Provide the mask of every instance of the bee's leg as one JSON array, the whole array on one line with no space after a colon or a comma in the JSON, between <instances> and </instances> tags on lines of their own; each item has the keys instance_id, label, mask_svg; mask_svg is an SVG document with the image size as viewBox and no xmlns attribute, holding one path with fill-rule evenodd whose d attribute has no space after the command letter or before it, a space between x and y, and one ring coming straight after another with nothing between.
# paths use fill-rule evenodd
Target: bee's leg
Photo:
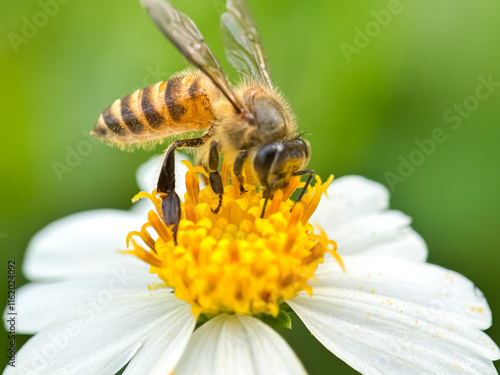
<instances>
[{"instance_id":1,"label":"bee's leg","mask_svg":"<svg viewBox=\"0 0 500 375\"><path fill-rule=\"evenodd\" d=\"M260 217L260 218L264 218L264 216L267 204L269 200L273 198L273 194L271 192L271 188L267 187L269 188L266 188L263 194L265 198L265 199Z\"/></svg>"},{"instance_id":2,"label":"bee's leg","mask_svg":"<svg viewBox=\"0 0 500 375\"><path fill-rule=\"evenodd\" d=\"M235 161L234 163L233 172L237 179L238 180L240 193L243 194L247 192L244 188L244 185L243 187L244 182L242 172L244 163L248 155L247 151L242 151L238 156Z\"/></svg>"},{"instance_id":3,"label":"bee's leg","mask_svg":"<svg viewBox=\"0 0 500 375\"><path fill-rule=\"evenodd\" d=\"M310 174L309 175L304 186L301 191L295 203L295 204L299 202L300 202L306 191L308 187L309 186L315 172L314 170L301 170L303 171L298 171L294 173L294 176L298 176L306 174Z\"/></svg>"},{"instance_id":4,"label":"bee's leg","mask_svg":"<svg viewBox=\"0 0 500 375\"><path fill-rule=\"evenodd\" d=\"M208 164L209 176L210 185L212 189L215 193L219 195L219 201L218 205L215 209L211 209L213 213L217 214L222 206L224 189L220 173L218 172L219 164L219 154L217 146L217 142L212 141L210 148Z\"/></svg>"},{"instance_id":5,"label":"bee's leg","mask_svg":"<svg viewBox=\"0 0 500 375\"><path fill-rule=\"evenodd\" d=\"M166 225L173 225L174 240L176 243L176 234L181 212L180 204L180 200L175 191L175 149L182 147L198 147L202 145L206 142L206 137L204 136L198 138L174 141L167 150L159 176L157 184L157 193L159 193L162 199L162 215Z\"/></svg>"}]
</instances>

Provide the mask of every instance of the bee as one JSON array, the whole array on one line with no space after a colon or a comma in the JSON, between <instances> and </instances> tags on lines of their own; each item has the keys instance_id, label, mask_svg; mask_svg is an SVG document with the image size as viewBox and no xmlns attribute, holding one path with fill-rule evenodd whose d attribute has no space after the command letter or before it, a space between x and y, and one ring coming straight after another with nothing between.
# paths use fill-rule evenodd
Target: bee
<instances>
[{"instance_id":1,"label":"bee","mask_svg":"<svg viewBox=\"0 0 500 375\"><path fill-rule=\"evenodd\" d=\"M305 186L296 201L301 199L315 172L305 169L310 159L310 145L298 134L295 116L290 107L273 84L261 39L248 9L243 0L226 0L227 12L221 16L221 24L228 61L245 77L236 88L230 84L219 63L205 42L199 30L193 21L164 0L140 0L143 6L158 28L197 69L189 70L176 75L167 81L157 83L117 100L101 114L95 127L91 134L112 144L123 146L161 140L173 136L181 136L196 131L202 131L203 135L193 138L176 140L167 148L157 182L157 194L162 200L162 215L166 224L176 229L180 219L180 200L175 191L175 151L180 148L196 148L196 163L205 167L211 188L219 197L218 206L211 211L218 214L223 200L223 184L219 170L219 153L223 154L225 160L232 168L242 194L246 193L243 186L243 170L250 170L257 185L263 189L265 200L262 211L263 217L268 200L276 190L285 188L293 176L309 174Z\"/></svg>"}]
</instances>

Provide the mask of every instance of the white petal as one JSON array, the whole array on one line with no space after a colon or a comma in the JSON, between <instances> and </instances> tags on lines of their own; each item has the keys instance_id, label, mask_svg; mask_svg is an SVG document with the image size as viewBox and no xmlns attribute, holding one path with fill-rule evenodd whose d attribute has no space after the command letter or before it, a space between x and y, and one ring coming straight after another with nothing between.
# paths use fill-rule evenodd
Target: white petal
<instances>
[{"instance_id":1,"label":"white petal","mask_svg":"<svg viewBox=\"0 0 500 375\"><path fill-rule=\"evenodd\" d=\"M163 162L163 155L158 155L153 157L148 161L141 165L137 171L136 176L137 182L141 190L147 192L152 192L156 187L160 170ZM185 175L188 169L181 161L186 160L190 160L192 159L185 154L177 152L175 156L176 160L175 174L176 178L176 191L182 201L186 192L185 179Z\"/></svg>"},{"instance_id":2,"label":"white petal","mask_svg":"<svg viewBox=\"0 0 500 375\"><path fill-rule=\"evenodd\" d=\"M222 314L206 323L195 331L179 364L175 371L175 375L266 375L305 374L305 370L295 354L281 336L271 328L255 318L243 315L230 315Z\"/></svg>"},{"instance_id":3,"label":"white petal","mask_svg":"<svg viewBox=\"0 0 500 375\"><path fill-rule=\"evenodd\" d=\"M48 283L29 283L16 291L16 311L21 318L17 323L17 332L26 334L37 332L63 317L75 309L82 310L95 306L104 306L109 303L109 299L120 295L144 293L148 291L148 283L160 281L157 276L146 273L140 276L127 274L125 269L122 274L113 270L108 276L95 276L91 278L80 278L67 281ZM6 309L3 319L6 319L8 310Z\"/></svg>"},{"instance_id":4,"label":"white petal","mask_svg":"<svg viewBox=\"0 0 500 375\"><path fill-rule=\"evenodd\" d=\"M331 351L362 374L496 374L491 361L500 358L500 352L491 339L481 331L491 325L491 313L484 297L469 280L460 275L437 266L382 257L364 258L346 256L344 260L348 273L343 274L333 260L328 260L316 274L317 278L313 288L313 298L302 293L288 302L316 338Z\"/></svg>"},{"instance_id":5,"label":"white petal","mask_svg":"<svg viewBox=\"0 0 500 375\"><path fill-rule=\"evenodd\" d=\"M168 316L163 317L163 321L157 326L157 330L150 333L139 350L136 353L128 365L123 375L156 375L173 374L173 371L185 350L191 336L196 323L195 318L191 315L191 306L183 306L179 309L173 312Z\"/></svg>"},{"instance_id":6,"label":"white petal","mask_svg":"<svg viewBox=\"0 0 500 375\"><path fill-rule=\"evenodd\" d=\"M389 192L383 185L360 176L345 176L334 180L327 190L328 198L323 197L320 204L312 217L311 222L317 222L323 226L327 226L328 224L339 225L352 220L355 218L387 209L389 200Z\"/></svg>"},{"instance_id":7,"label":"white petal","mask_svg":"<svg viewBox=\"0 0 500 375\"><path fill-rule=\"evenodd\" d=\"M127 211L115 210L93 210L74 214L51 223L35 235L29 243L24 264L24 272L29 279L60 279L102 274L109 274L111 267L120 271L125 268L130 273L140 273L144 275L148 274L148 267L145 263L134 257L120 254L117 250L126 248L125 240L129 231L139 230L148 218Z\"/></svg>"},{"instance_id":8,"label":"white petal","mask_svg":"<svg viewBox=\"0 0 500 375\"><path fill-rule=\"evenodd\" d=\"M381 213L371 214L335 227L331 227L324 228L337 243L338 247L338 251L340 255L359 255L363 256L370 255L384 256L389 254L396 257L400 257L409 260L425 260L427 255L427 249L425 244L419 235L409 228L410 218L398 211L386 211ZM408 249L403 246L409 245Z\"/></svg>"},{"instance_id":9,"label":"white petal","mask_svg":"<svg viewBox=\"0 0 500 375\"><path fill-rule=\"evenodd\" d=\"M390 257L406 259L406 260L418 262L425 262L427 255L427 247L422 237L410 228L401 228L394 237L389 240L369 245L364 248L361 253L357 252L352 252L351 255L373 256Z\"/></svg>"},{"instance_id":10,"label":"white petal","mask_svg":"<svg viewBox=\"0 0 500 375\"><path fill-rule=\"evenodd\" d=\"M321 202L311 220L313 224L318 224L326 231L330 238L337 241L339 255L348 255L392 256L415 261L425 261L427 254L427 248L420 236L409 227L412 219L398 211L387 211L389 194L386 188L380 184L358 176L347 176L336 179L328 189L328 197L323 197Z\"/></svg>"},{"instance_id":11,"label":"white petal","mask_svg":"<svg viewBox=\"0 0 500 375\"><path fill-rule=\"evenodd\" d=\"M329 289L334 288L361 292L372 295L406 301L437 310L440 316L443 312L453 315L454 319L459 319L461 323L482 329L488 329L491 325L491 312L484 296L474 285L471 281L457 273L435 265L410 262L393 258L371 257L357 257L343 256L347 272L343 273L335 260L329 258L318 269L315 274L315 280L311 281L313 288Z\"/></svg>"},{"instance_id":12,"label":"white petal","mask_svg":"<svg viewBox=\"0 0 500 375\"><path fill-rule=\"evenodd\" d=\"M158 293L125 296L113 298L112 302L100 311L92 310L79 312L70 319L42 331L27 342L17 354L17 368L8 368L3 374L35 373L40 375L47 374L53 375L64 374L114 374L120 369L133 357L131 366L140 365L141 371L137 370L134 374L152 373L159 374L157 370L153 371L157 363L162 366L163 374L172 371L185 348L195 323L188 304L176 299L171 293L162 293ZM149 355L149 361L144 359Z\"/></svg>"}]
</instances>

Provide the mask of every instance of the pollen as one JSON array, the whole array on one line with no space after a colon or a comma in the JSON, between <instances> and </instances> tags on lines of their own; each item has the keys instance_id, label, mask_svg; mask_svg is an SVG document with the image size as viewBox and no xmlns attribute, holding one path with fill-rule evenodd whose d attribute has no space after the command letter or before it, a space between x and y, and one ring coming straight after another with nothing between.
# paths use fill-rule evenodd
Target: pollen
<instances>
[{"instance_id":1,"label":"pollen","mask_svg":"<svg viewBox=\"0 0 500 375\"><path fill-rule=\"evenodd\" d=\"M148 220L139 231L130 232L127 238L128 253L135 255L150 265L150 273L156 274L167 287L173 288L176 297L191 305L193 314L197 317L201 314L237 313L251 315L267 314L276 317L283 302L304 291L312 296L312 289L307 283L327 253L332 254L343 267L341 259L336 251L336 243L328 238L325 232L320 228L318 234L309 221L332 178L323 183L317 176L315 186L309 187L299 204L289 199L296 189L303 186L298 177L292 179L285 189L276 191L268 203L263 218L261 214L264 203L263 193L251 184L244 184L245 193L241 193L239 187L229 183L230 172L223 173L224 187L223 204L217 215L210 210L218 205L219 198L210 187L199 189L199 175L205 173L202 167L193 167L187 163L189 169L186 175L187 192L181 206L181 218L177 230L177 243L174 239L173 228L162 221L161 200L155 193L138 193L133 199L148 198L156 208L148 213ZM140 246L134 237L139 237L146 246Z\"/></svg>"}]
</instances>

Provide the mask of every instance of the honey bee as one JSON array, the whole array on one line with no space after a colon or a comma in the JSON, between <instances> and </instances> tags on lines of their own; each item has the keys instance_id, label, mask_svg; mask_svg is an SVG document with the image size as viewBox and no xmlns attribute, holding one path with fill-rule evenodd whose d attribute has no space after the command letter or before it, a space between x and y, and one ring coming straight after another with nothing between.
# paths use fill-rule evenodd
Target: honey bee
<instances>
[{"instance_id":1,"label":"honey bee","mask_svg":"<svg viewBox=\"0 0 500 375\"><path fill-rule=\"evenodd\" d=\"M308 174L306 185L297 199L299 202L315 171L304 169L310 160L310 145L298 135L295 117L290 107L272 83L269 68L260 37L244 0L227 0L227 12L220 17L228 61L245 76L241 84L233 88L193 21L164 0L141 0L142 4L158 28L197 69L183 72L166 81L154 84L117 100L109 107L104 110L91 134L110 143L119 145L142 144L196 131L204 131L201 136L188 139L179 139L170 144L166 151L157 184L157 193L162 199L162 215L166 225L174 225L174 231L180 220L180 200L175 191L175 151L179 148L197 148L196 163L205 167L208 173L210 186L219 197L219 202L213 213L219 213L223 198L223 184L219 170L219 153L223 153L225 162L233 168L241 193L245 193L243 185L243 169L252 170L254 182L264 190L265 201L262 211L263 217L268 200L276 190L285 188L292 177Z\"/></svg>"}]
</instances>

